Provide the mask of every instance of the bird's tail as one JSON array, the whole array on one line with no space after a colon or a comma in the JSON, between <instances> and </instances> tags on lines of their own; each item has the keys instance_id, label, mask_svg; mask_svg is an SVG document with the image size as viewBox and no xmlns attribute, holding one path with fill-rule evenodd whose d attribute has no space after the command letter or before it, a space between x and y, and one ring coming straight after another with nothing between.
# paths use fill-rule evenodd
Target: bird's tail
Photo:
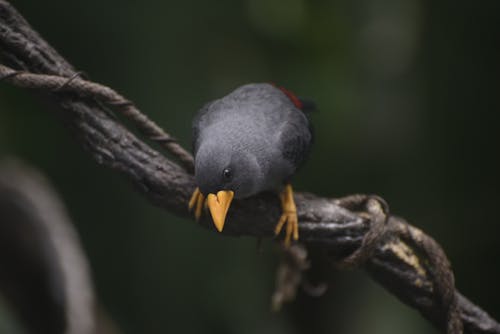
<instances>
[{"instance_id":1,"label":"bird's tail","mask_svg":"<svg viewBox=\"0 0 500 334\"><path fill-rule=\"evenodd\" d=\"M312 100L307 98L299 97L298 98L300 101L302 106L301 110L306 114L308 114L312 112L318 111L317 104Z\"/></svg>"}]
</instances>

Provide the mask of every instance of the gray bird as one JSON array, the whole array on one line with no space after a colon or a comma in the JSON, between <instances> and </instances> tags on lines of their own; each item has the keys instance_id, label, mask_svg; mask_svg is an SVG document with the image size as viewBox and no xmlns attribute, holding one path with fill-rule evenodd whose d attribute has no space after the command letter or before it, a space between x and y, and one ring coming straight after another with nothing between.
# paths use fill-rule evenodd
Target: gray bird
<instances>
[{"instance_id":1,"label":"gray bird","mask_svg":"<svg viewBox=\"0 0 500 334\"><path fill-rule=\"evenodd\" d=\"M195 159L195 179L197 186L189 203L189 209L195 209L196 219L200 218L205 202L209 209L214 223L218 231L222 231L227 213L233 198L246 198L264 191L281 191L282 215L274 231L278 235L286 223L285 245L289 245L292 238L298 241L298 222L292 187L289 182L294 173L307 156L312 143L312 133L310 123L304 111L313 106L298 98L288 90L271 84L261 83L241 86L226 96L205 105L198 113L193 121L193 147Z\"/></svg>"}]
</instances>

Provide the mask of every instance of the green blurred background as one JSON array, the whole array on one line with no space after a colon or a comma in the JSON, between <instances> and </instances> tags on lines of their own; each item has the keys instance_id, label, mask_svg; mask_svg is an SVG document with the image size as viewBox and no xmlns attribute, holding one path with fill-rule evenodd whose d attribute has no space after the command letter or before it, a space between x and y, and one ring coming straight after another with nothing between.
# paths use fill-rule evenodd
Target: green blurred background
<instances>
[{"instance_id":1,"label":"green blurred background","mask_svg":"<svg viewBox=\"0 0 500 334\"><path fill-rule=\"evenodd\" d=\"M99 0L75 1L51 0L43 1L17 0L12 3L58 51L93 80L111 86L135 102L142 110L189 147L191 117L204 102L222 96L243 83L272 81L317 101L320 111L313 115L317 139L310 161L297 177L296 189L334 197L360 192L381 194L390 204L392 210L435 237L447 251L455 270L458 289L498 319L500 315L500 283L499 154L500 3L496 0L470 1L365 0L321 1L289 0L149 1ZM124 333L435 333L419 314L399 302L361 272L333 272L327 294L320 299L300 298L304 306L288 305L280 314L270 313L269 307L278 257L272 243L265 241L264 252L258 253L255 239L222 237L198 227L194 221L179 219L147 203L121 176L92 162L50 108L28 93L3 84L0 88L0 157L16 156L40 168L52 181L65 202L79 232L91 264L96 290L102 305ZM0 331L13 332L7 319L8 305L0 305Z\"/></svg>"}]
</instances>

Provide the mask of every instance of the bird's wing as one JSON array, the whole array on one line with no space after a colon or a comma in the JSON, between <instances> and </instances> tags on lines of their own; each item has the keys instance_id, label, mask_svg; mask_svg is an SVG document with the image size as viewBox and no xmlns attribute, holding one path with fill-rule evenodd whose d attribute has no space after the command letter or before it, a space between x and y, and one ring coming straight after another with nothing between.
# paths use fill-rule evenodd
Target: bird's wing
<instances>
[{"instance_id":1,"label":"bird's wing","mask_svg":"<svg viewBox=\"0 0 500 334\"><path fill-rule=\"evenodd\" d=\"M302 112L298 110L295 110L288 115L290 115L280 131L279 137L279 141L283 158L292 164L295 170L305 161L310 151L313 140L313 133L311 125L306 115Z\"/></svg>"},{"instance_id":2,"label":"bird's wing","mask_svg":"<svg viewBox=\"0 0 500 334\"><path fill-rule=\"evenodd\" d=\"M192 124L192 151L195 156L199 146L200 134L201 130L204 126L207 117L205 116L208 114L210 105L212 103L206 103L197 113L193 119Z\"/></svg>"}]
</instances>

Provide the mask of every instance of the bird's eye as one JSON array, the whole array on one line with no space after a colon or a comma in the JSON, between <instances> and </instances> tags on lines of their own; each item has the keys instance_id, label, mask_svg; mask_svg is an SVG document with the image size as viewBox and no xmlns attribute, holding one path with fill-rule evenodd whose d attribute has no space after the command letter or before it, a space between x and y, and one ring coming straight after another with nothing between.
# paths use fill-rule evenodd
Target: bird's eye
<instances>
[{"instance_id":1,"label":"bird's eye","mask_svg":"<svg viewBox=\"0 0 500 334\"><path fill-rule=\"evenodd\" d=\"M223 171L223 177L227 180L231 179L232 175L232 172L230 168L225 168Z\"/></svg>"}]
</instances>

